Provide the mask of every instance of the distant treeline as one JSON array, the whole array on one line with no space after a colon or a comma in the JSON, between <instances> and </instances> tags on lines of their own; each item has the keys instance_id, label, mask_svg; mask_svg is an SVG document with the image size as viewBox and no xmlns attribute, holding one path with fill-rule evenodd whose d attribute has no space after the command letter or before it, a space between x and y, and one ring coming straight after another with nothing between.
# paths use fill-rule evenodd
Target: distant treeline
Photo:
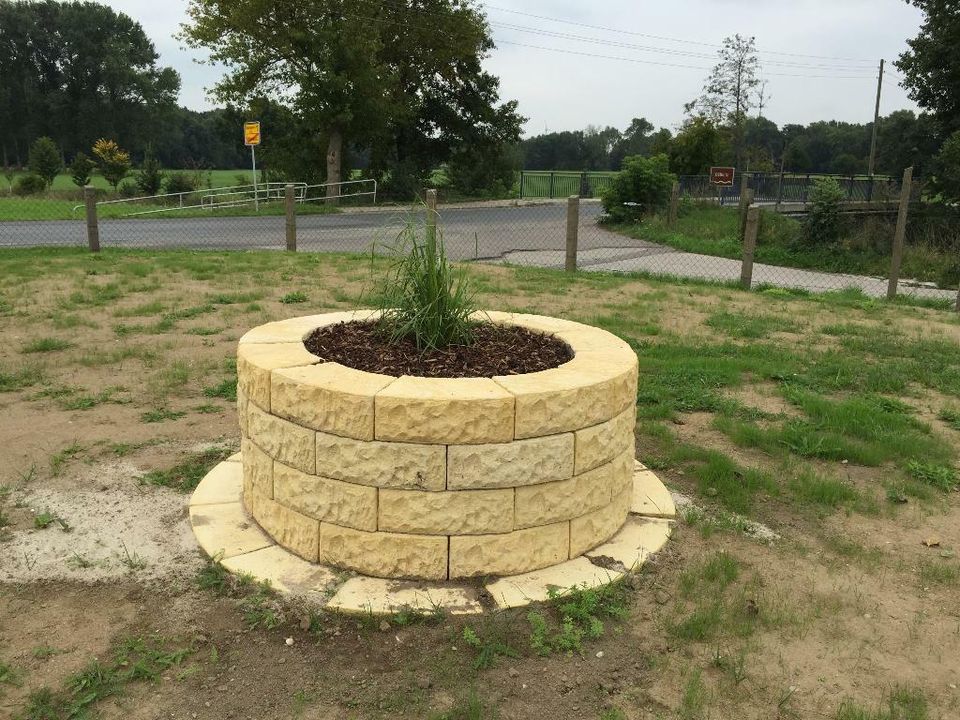
<instances>
[{"instance_id":1,"label":"distant treeline","mask_svg":"<svg viewBox=\"0 0 960 720\"><path fill-rule=\"evenodd\" d=\"M624 132L612 127L547 133L529 138L522 142L524 170L619 170L626 156L666 154L671 160L671 171L681 174L704 173L710 165L734 165L734 153L729 129L717 126L702 117L689 120L676 133L664 128L657 130L645 118L636 118ZM787 124L781 127L762 116L746 119L744 129L744 169L763 171L780 170L781 160L787 171L803 173L863 174L867 172L873 123L859 124L820 120L809 125ZM897 175L912 164L917 175L924 175L945 140L936 122L928 115L902 109L880 119L875 172Z\"/></svg>"}]
</instances>

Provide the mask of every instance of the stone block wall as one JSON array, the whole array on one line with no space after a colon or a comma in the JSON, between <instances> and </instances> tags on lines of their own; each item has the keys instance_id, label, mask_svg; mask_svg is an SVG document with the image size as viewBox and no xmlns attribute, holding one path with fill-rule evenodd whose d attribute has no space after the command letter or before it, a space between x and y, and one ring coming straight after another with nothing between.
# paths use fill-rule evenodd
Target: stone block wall
<instances>
[{"instance_id":1,"label":"stone block wall","mask_svg":"<svg viewBox=\"0 0 960 720\"><path fill-rule=\"evenodd\" d=\"M481 313L490 322L514 324L557 336L573 347L574 359L558 368L531 374L490 378L442 379L378 375L324 361L306 351L301 340L315 328L339 322L370 319L372 312L360 311L291 319L254 328L241 339L238 350L238 409L242 434L244 502L249 513L277 542L303 558L380 577L440 580L475 576L510 575L546 567L580 555L610 538L627 519L632 491L637 359L628 345L608 332L569 321L520 314Z\"/></svg>"}]
</instances>

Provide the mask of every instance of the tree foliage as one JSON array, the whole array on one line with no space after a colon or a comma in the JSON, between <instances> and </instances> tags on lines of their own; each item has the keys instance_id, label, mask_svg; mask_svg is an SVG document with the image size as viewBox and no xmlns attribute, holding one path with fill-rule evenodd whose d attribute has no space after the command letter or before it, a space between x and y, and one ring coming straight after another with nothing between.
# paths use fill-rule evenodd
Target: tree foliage
<instances>
[{"instance_id":1,"label":"tree foliage","mask_svg":"<svg viewBox=\"0 0 960 720\"><path fill-rule=\"evenodd\" d=\"M93 154L96 159L98 169L103 177L117 190L120 183L129 173L131 166L130 155L119 147L115 141L102 138L93 143Z\"/></svg>"},{"instance_id":2,"label":"tree foliage","mask_svg":"<svg viewBox=\"0 0 960 720\"><path fill-rule=\"evenodd\" d=\"M97 137L111 136L138 147L165 122L166 113L173 109L180 81L176 71L158 65L156 50L138 23L104 5L88 2L1 0L0 5L0 147L3 163L23 164L28 146L39 136L49 136L70 155L91 145Z\"/></svg>"},{"instance_id":3,"label":"tree foliage","mask_svg":"<svg viewBox=\"0 0 960 720\"><path fill-rule=\"evenodd\" d=\"M63 167L60 151L55 142L50 137L40 137L30 146L29 155L29 168L31 173L42 178L48 187L50 186Z\"/></svg>"},{"instance_id":4,"label":"tree foliage","mask_svg":"<svg viewBox=\"0 0 960 720\"><path fill-rule=\"evenodd\" d=\"M719 129L712 120L704 116L698 116L687 121L675 137L670 148L670 167L673 172L684 175L706 174L712 165L718 164L723 150L723 138Z\"/></svg>"},{"instance_id":5,"label":"tree foliage","mask_svg":"<svg viewBox=\"0 0 960 720\"><path fill-rule=\"evenodd\" d=\"M844 230L841 206L845 198L843 190L834 178L827 177L816 179L809 196L810 209L806 218L802 235L804 242L811 247L832 247L836 245Z\"/></svg>"},{"instance_id":6,"label":"tree foliage","mask_svg":"<svg viewBox=\"0 0 960 720\"><path fill-rule=\"evenodd\" d=\"M945 200L954 203L960 201L960 129L951 135L944 143L936 158L935 188Z\"/></svg>"},{"instance_id":7,"label":"tree foliage","mask_svg":"<svg viewBox=\"0 0 960 720\"><path fill-rule=\"evenodd\" d=\"M634 156L624 159L623 168L614 178L602 197L604 210L614 222L632 221L662 209L668 204L673 184L676 180L676 176L670 172L670 159L665 155L658 155L651 158Z\"/></svg>"},{"instance_id":8,"label":"tree foliage","mask_svg":"<svg viewBox=\"0 0 960 720\"><path fill-rule=\"evenodd\" d=\"M932 113L948 133L960 129L960 57L957 53L957 43L960 36L960 13L954 0L909 0L924 12L924 20L916 37L908 41L909 48L894 64L904 76L903 84L908 90L909 96L921 107Z\"/></svg>"},{"instance_id":9,"label":"tree foliage","mask_svg":"<svg viewBox=\"0 0 960 720\"><path fill-rule=\"evenodd\" d=\"M82 152L77 152L68 168L70 173L72 182L79 187L83 187L89 184L96 165L87 155Z\"/></svg>"},{"instance_id":10,"label":"tree foliage","mask_svg":"<svg viewBox=\"0 0 960 720\"><path fill-rule=\"evenodd\" d=\"M163 182L164 176L161 165L154 152L152 146L147 146L140 168L135 178L135 184L141 194L147 196L159 194Z\"/></svg>"}]
</instances>

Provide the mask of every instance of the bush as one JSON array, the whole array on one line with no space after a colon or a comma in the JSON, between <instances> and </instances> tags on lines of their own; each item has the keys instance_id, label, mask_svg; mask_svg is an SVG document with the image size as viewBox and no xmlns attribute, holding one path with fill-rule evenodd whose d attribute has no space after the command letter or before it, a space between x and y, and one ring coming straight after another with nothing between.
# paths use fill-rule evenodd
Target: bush
<instances>
[{"instance_id":1,"label":"bush","mask_svg":"<svg viewBox=\"0 0 960 720\"><path fill-rule=\"evenodd\" d=\"M812 247L832 247L838 244L844 231L844 222L841 212L841 204L846 196L836 180L829 177L815 179L809 198L810 208L804 226L802 237L805 244Z\"/></svg>"},{"instance_id":2,"label":"bush","mask_svg":"<svg viewBox=\"0 0 960 720\"><path fill-rule=\"evenodd\" d=\"M28 165L32 174L43 179L45 186L50 186L63 167L60 151L55 142L50 137L40 137L34 142L29 151Z\"/></svg>"},{"instance_id":3,"label":"bush","mask_svg":"<svg viewBox=\"0 0 960 720\"><path fill-rule=\"evenodd\" d=\"M93 153L97 160L98 166L103 176L116 191L120 183L127 175L130 169L130 154L121 149L115 141L101 138L94 143Z\"/></svg>"},{"instance_id":4,"label":"bush","mask_svg":"<svg viewBox=\"0 0 960 720\"><path fill-rule=\"evenodd\" d=\"M27 174L18 178L15 182L13 188L13 192L17 195L21 196L32 195L42 193L46 190L48 182L42 177L35 174Z\"/></svg>"},{"instance_id":5,"label":"bush","mask_svg":"<svg viewBox=\"0 0 960 720\"><path fill-rule=\"evenodd\" d=\"M669 170L669 158L665 155L659 155L649 158L637 156L625 158L623 168L613 179L611 184L601 197L604 209L613 222L624 222L637 221L643 217L663 209L668 205L673 184L677 179Z\"/></svg>"},{"instance_id":6,"label":"bush","mask_svg":"<svg viewBox=\"0 0 960 720\"><path fill-rule=\"evenodd\" d=\"M150 196L159 194L162 186L164 175L162 171L161 166L154 153L152 146L148 146L145 151L143 160L139 171L135 179L136 184L141 194L146 196Z\"/></svg>"},{"instance_id":7,"label":"bush","mask_svg":"<svg viewBox=\"0 0 960 720\"><path fill-rule=\"evenodd\" d=\"M82 152L78 152L69 166L72 182L79 187L83 187L90 183L93 171L96 166L94 162Z\"/></svg>"},{"instance_id":8,"label":"bush","mask_svg":"<svg viewBox=\"0 0 960 720\"><path fill-rule=\"evenodd\" d=\"M187 193L197 191L197 183L196 178L185 172L172 172L167 176L164 188L166 193Z\"/></svg>"},{"instance_id":9,"label":"bush","mask_svg":"<svg viewBox=\"0 0 960 720\"><path fill-rule=\"evenodd\" d=\"M134 198L138 196L140 191L136 183L127 181L121 184L118 189L118 194L123 198Z\"/></svg>"}]
</instances>

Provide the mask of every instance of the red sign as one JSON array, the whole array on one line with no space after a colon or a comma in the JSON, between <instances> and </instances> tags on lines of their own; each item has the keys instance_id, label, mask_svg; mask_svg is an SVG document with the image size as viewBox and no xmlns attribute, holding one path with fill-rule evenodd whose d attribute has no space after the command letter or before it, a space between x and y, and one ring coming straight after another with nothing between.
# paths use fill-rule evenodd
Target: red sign
<instances>
[{"instance_id":1,"label":"red sign","mask_svg":"<svg viewBox=\"0 0 960 720\"><path fill-rule=\"evenodd\" d=\"M710 183L715 185L728 186L733 186L734 184L735 169L732 167L710 167Z\"/></svg>"}]
</instances>

